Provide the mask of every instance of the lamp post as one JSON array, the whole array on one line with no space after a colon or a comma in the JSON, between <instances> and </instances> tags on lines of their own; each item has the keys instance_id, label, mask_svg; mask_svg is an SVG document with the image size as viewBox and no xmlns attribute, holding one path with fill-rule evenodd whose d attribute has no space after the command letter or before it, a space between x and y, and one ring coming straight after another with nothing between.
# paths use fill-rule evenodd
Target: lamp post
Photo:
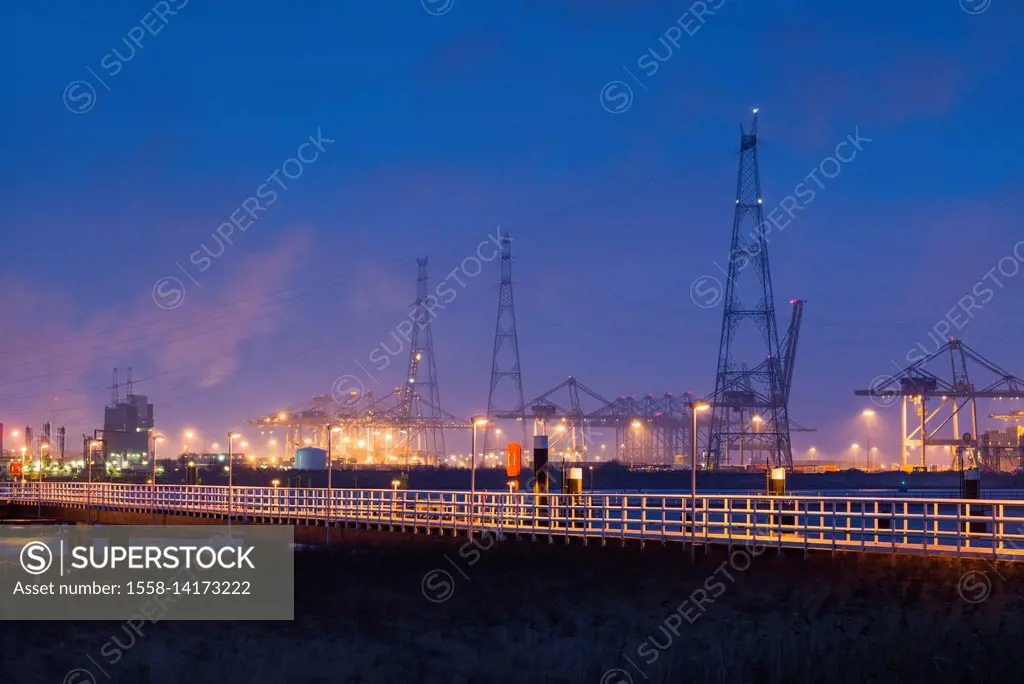
<instances>
[{"instance_id":1,"label":"lamp post","mask_svg":"<svg viewBox=\"0 0 1024 684\"><path fill-rule=\"evenodd\" d=\"M165 440L165 436L161 434L155 434L151 457L152 459L152 471L151 502L151 525L155 525L155 512L157 488L157 469L156 465L157 461L157 445Z\"/></svg>"},{"instance_id":2,"label":"lamp post","mask_svg":"<svg viewBox=\"0 0 1024 684\"><path fill-rule=\"evenodd\" d=\"M631 423L631 427L634 431L632 439L633 443L630 452L630 467L635 466L635 453L641 448L639 442L639 431L642 429L643 425L640 420L633 420Z\"/></svg>"},{"instance_id":3,"label":"lamp post","mask_svg":"<svg viewBox=\"0 0 1024 684\"><path fill-rule=\"evenodd\" d=\"M866 471L870 473L871 463L871 425L872 419L875 415L875 411L869 408L863 410L862 415L864 416L866 425Z\"/></svg>"},{"instance_id":4,"label":"lamp post","mask_svg":"<svg viewBox=\"0 0 1024 684\"><path fill-rule=\"evenodd\" d=\"M229 475L228 490L228 527L231 527L231 522L233 507L233 467L232 444L234 439L240 437L240 434L236 432L227 432L228 444L228 471Z\"/></svg>"},{"instance_id":5,"label":"lamp post","mask_svg":"<svg viewBox=\"0 0 1024 684\"><path fill-rule=\"evenodd\" d=\"M856 467L856 463L858 456L859 444L855 443L851 444L853 456L853 461L854 467Z\"/></svg>"},{"instance_id":6,"label":"lamp post","mask_svg":"<svg viewBox=\"0 0 1024 684\"><path fill-rule=\"evenodd\" d=\"M470 501L469 524L469 535L472 539L475 505L475 480L476 462L477 440L477 428L488 425L488 420L483 417L471 417L472 427L471 452L471 486Z\"/></svg>"},{"instance_id":7,"label":"lamp post","mask_svg":"<svg viewBox=\"0 0 1024 684\"><path fill-rule=\"evenodd\" d=\"M38 490L37 495L37 517L41 519L42 491L43 463L43 452L49 448L49 444L44 442L45 443L40 444L40 449L38 467L37 486Z\"/></svg>"},{"instance_id":8,"label":"lamp post","mask_svg":"<svg viewBox=\"0 0 1024 684\"><path fill-rule=\"evenodd\" d=\"M332 502L332 451L333 433L341 433L341 427L337 426L329 425L327 439L327 491L326 514L326 543L329 547L330 541Z\"/></svg>"},{"instance_id":9,"label":"lamp post","mask_svg":"<svg viewBox=\"0 0 1024 684\"><path fill-rule=\"evenodd\" d=\"M755 435L753 449L760 451L760 447L761 445L759 439L760 427L763 422L762 416L758 415L753 415L750 422L753 424L753 431ZM770 457L770 451L769 454L766 458L766 471L771 469L768 461ZM751 455L751 465L754 465L754 457Z\"/></svg>"},{"instance_id":10,"label":"lamp post","mask_svg":"<svg viewBox=\"0 0 1024 684\"><path fill-rule=\"evenodd\" d=\"M18 430L14 430L11 432L11 436L15 438L19 436L20 432ZM12 458L12 463L13 461L13 456Z\"/></svg>"},{"instance_id":11,"label":"lamp post","mask_svg":"<svg viewBox=\"0 0 1024 684\"><path fill-rule=\"evenodd\" d=\"M87 468L87 487L86 491L87 505L87 524L91 524L91 488L92 481L91 476L92 464L94 457L94 448L100 445L100 441L95 438L87 442L88 463Z\"/></svg>"},{"instance_id":12,"label":"lamp post","mask_svg":"<svg viewBox=\"0 0 1024 684\"><path fill-rule=\"evenodd\" d=\"M691 435L692 439L691 446L691 541L690 549L691 551L691 560L695 560L696 504L697 487L696 482L697 452L698 447L697 430L697 414L706 411L710 409L710 404L703 402L690 404L692 418Z\"/></svg>"}]
</instances>

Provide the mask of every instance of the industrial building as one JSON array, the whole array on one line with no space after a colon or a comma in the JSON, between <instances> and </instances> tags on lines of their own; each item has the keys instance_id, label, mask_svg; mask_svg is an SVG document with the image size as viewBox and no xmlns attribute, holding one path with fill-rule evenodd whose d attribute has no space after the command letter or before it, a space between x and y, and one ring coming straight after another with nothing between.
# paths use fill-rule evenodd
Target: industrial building
<instances>
[{"instance_id":1,"label":"industrial building","mask_svg":"<svg viewBox=\"0 0 1024 684\"><path fill-rule=\"evenodd\" d=\"M128 389L123 402L119 398L117 379L117 371L115 368L112 403L104 411L103 443L105 452L104 459L108 464L121 469L137 466L148 461L151 450L151 440L154 423L153 405L149 403L146 396L133 393L130 368L129 371Z\"/></svg>"}]
</instances>

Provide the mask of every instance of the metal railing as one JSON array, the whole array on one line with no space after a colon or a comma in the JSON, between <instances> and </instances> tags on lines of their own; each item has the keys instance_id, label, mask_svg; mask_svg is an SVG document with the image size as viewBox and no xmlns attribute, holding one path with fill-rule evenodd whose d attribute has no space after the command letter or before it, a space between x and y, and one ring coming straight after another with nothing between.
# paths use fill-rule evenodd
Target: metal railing
<instances>
[{"instance_id":1,"label":"metal railing","mask_svg":"<svg viewBox=\"0 0 1024 684\"><path fill-rule=\"evenodd\" d=\"M12 483L0 483L0 499L23 505L43 504L75 508L227 518L230 494L232 520L245 523L276 522L299 524L358 524L401 531L456 534L470 530L568 540L679 542L701 545L763 544L785 549L876 552L983 558L993 560L1024 561L1024 500L781 495L743 494L698 494L694 503L688 494L603 493L551 494L437 491L361 489L332 489L329 507L327 489L190 485L142 485L102 483Z\"/></svg>"}]
</instances>

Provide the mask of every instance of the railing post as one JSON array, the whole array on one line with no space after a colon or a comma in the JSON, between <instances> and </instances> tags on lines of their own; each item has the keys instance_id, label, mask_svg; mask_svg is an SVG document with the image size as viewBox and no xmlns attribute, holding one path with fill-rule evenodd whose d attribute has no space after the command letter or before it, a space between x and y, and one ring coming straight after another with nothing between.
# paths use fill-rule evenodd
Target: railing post
<instances>
[{"instance_id":1,"label":"railing post","mask_svg":"<svg viewBox=\"0 0 1024 684\"><path fill-rule=\"evenodd\" d=\"M772 506L775 510L776 514L776 519L778 523L777 528L777 555L782 556L782 523L783 501L779 499L772 501Z\"/></svg>"},{"instance_id":2,"label":"railing post","mask_svg":"<svg viewBox=\"0 0 1024 684\"><path fill-rule=\"evenodd\" d=\"M866 505L863 499L860 503L861 535L861 550L863 553L866 549Z\"/></svg>"},{"instance_id":3,"label":"railing post","mask_svg":"<svg viewBox=\"0 0 1024 684\"><path fill-rule=\"evenodd\" d=\"M703 495L699 497L701 503L699 511L700 510L701 525L703 533L703 541L706 556L709 552L710 541L709 532L709 523L708 519L709 501L708 497Z\"/></svg>"},{"instance_id":4,"label":"railing post","mask_svg":"<svg viewBox=\"0 0 1024 684\"><path fill-rule=\"evenodd\" d=\"M992 522L993 538L992 542L993 554L993 562L998 561L998 550L1001 543L1001 529L998 529L1000 519L1002 515L1001 512L997 517L997 504L994 504L992 506ZM1001 509L1002 505L998 504Z\"/></svg>"},{"instance_id":5,"label":"railing post","mask_svg":"<svg viewBox=\"0 0 1024 684\"><path fill-rule=\"evenodd\" d=\"M895 511L896 505L894 502L889 509L891 509L890 528L890 534L892 542L892 562L895 563L896 547L896 542Z\"/></svg>"},{"instance_id":6,"label":"railing post","mask_svg":"<svg viewBox=\"0 0 1024 684\"><path fill-rule=\"evenodd\" d=\"M928 522L928 511L929 503L925 502L922 507L923 509L922 534L923 538L923 550L924 556L927 560L928 554L928 541L930 533Z\"/></svg>"},{"instance_id":7,"label":"railing post","mask_svg":"<svg viewBox=\"0 0 1024 684\"><path fill-rule=\"evenodd\" d=\"M959 562L961 559L961 536L962 532L961 509L961 505L959 501L957 501L956 505L957 517L957 526L955 531L956 535L957 549L957 558Z\"/></svg>"},{"instance_id":8,"label":"railing post","mask_svg":"<svg viewBox=\"0 0 1024 684\"><path fill-rule=\"evenodd\" d=\"M804 526L804 558L808 558L808 548L809 540L808 533L809 513L806 506L803 516ZM797 499L797 511L799 515L801 500Z\"/></svg>"},{"instance_id":9,"label":"railing post","mask_svg":"<svg viewBox=\"0 0 1024 684\"><path fill-rule=\"evenodd\" d=\"M628 495L624 494L621 497L621 514L620 537L620 542L623 547L625 545L625 541L627 518L628 505L627 503Z\"/></svg>"}]
</instances>

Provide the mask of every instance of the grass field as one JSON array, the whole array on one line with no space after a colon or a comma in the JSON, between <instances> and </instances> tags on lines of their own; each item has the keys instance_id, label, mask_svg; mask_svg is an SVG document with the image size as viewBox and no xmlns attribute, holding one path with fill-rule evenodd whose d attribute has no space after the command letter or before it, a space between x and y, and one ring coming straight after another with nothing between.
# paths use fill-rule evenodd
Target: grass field
<instances>
[{"instance_id":1,"label":"grass field","mask_svg":"<svg viewBox=\"0 0 1024 684\"><path fill-rule=\"evenodd\" d=\"M1014 567L886 557L778 555L775 550L698 553L695 564L681 547L584 548L542 543L491 546L487 539L475 545L361 546L296 553L296 621L271 623L169 622L143 625L139 636L119 623L0 623L0 682L14 684L117 682L136 684L253 684L391 682L414 684L465 682L716 683L888 682L971 683L1016 681L1024 666L1024 572Z\"/></svg>"}]
</instances>

